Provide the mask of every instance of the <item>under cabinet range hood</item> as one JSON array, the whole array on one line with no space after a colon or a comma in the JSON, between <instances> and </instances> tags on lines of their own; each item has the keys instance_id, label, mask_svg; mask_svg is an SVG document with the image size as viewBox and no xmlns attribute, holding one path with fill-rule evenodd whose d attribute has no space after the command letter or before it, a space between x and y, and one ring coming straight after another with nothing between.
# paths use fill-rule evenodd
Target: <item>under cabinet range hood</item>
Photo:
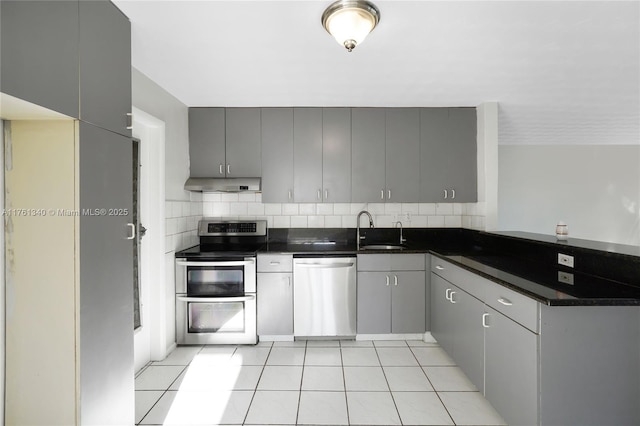
<instances>
[{"instance_id":1,"label":"under cabinet range hood","mask_svg":"<svg viewBox=\"0 0 640 426\"><path fill-rule=\"evenodd\" d=\"M224 192L228 193L247 192L261 192L261 178L189 178L184 185L184 190L203 192Z\"/></svg>"}]
</instances>

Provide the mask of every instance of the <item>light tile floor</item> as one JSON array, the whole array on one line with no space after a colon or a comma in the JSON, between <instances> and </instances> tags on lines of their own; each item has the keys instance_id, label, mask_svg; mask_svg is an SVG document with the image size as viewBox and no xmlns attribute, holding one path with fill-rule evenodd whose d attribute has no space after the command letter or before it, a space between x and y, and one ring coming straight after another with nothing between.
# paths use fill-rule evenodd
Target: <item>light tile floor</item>
<instances>
[{"instance_id":1,"label":"light tile floor","mask_svg":"<svg viewBox=\"0 0 640 426\"><path fill-rule=\"evenodd\" d=\"M150 363L136 376L136 424L149 425L336 425L505 425L504 421L442 349L436 344L417 341L298 341L294 342L262 342L255 346L182 346L175 349L164 361Z\"/></svg>"}]
</instances>

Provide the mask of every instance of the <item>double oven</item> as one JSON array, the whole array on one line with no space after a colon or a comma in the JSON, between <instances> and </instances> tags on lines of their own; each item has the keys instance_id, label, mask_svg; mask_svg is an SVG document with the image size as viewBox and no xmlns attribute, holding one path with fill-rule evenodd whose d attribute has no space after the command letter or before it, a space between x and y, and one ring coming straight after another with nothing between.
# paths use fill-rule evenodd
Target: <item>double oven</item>
<instances>
[{"instance_id":1,"label":"double oven","mask_svg":"<svg viewBox=\"0 0 640 426\"><path fill-rule=\"evenodd\" d=\"M266 221L223 221L204 218L199 224L200 245L176 253L176 331L178 344L257 344L256 317L256 253L266 243L267 235Z\"/></svg>"}]
</instances>

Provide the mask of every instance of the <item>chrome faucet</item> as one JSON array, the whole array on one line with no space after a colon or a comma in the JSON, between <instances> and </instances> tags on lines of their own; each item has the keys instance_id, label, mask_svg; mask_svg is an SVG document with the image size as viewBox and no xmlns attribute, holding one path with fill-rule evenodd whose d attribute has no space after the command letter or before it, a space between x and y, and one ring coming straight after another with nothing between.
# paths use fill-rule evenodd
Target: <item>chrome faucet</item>
<instances>
[{"instance_id":1,"label":"chrome faucet","mask_svg":"<svg viewBox=\"0 0 640 426\"><path fill-rule=\"evenodd\" d=\"M395 229L397 224L398 225L400 226L400 237L399 242L400 240L400 245L407 241L404 237L403 239L403 226L401 221L398 221L394 223L394 227Z\"/></svg>"},{"instance_id":2,"label":"chrome faucet","mask_svg":"<svg viewBox=\"0 0 640 426\"><path fill-rule=\"evenodd\" d=\"M358 213L357 218L357 250L360 250L360 241L366 238L364 236L360 236L360 220L362 215L365 214L368 216L369 220L369 228L374 228L374 225L372 216L368 211L364 210Z\"/></svg>"}]
</instances>

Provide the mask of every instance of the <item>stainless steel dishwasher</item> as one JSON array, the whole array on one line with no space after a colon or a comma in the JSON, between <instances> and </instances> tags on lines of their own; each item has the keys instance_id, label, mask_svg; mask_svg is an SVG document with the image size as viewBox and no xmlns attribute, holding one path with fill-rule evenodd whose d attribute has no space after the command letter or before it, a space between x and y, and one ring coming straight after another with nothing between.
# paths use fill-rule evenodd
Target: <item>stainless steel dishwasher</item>
<instances>
[{"instance_id":1,"label":"stainless steel dishwasher","mask_svg":"<svg viewBox=\"0 0 640 426\"><path fill-rule=\"evenodd\" d=\"M313 258L294 258L294 335L303 337L336 336L347 336L352 337L356 335L356 257L315 257Z\"/></svg>"}]
</instances>

